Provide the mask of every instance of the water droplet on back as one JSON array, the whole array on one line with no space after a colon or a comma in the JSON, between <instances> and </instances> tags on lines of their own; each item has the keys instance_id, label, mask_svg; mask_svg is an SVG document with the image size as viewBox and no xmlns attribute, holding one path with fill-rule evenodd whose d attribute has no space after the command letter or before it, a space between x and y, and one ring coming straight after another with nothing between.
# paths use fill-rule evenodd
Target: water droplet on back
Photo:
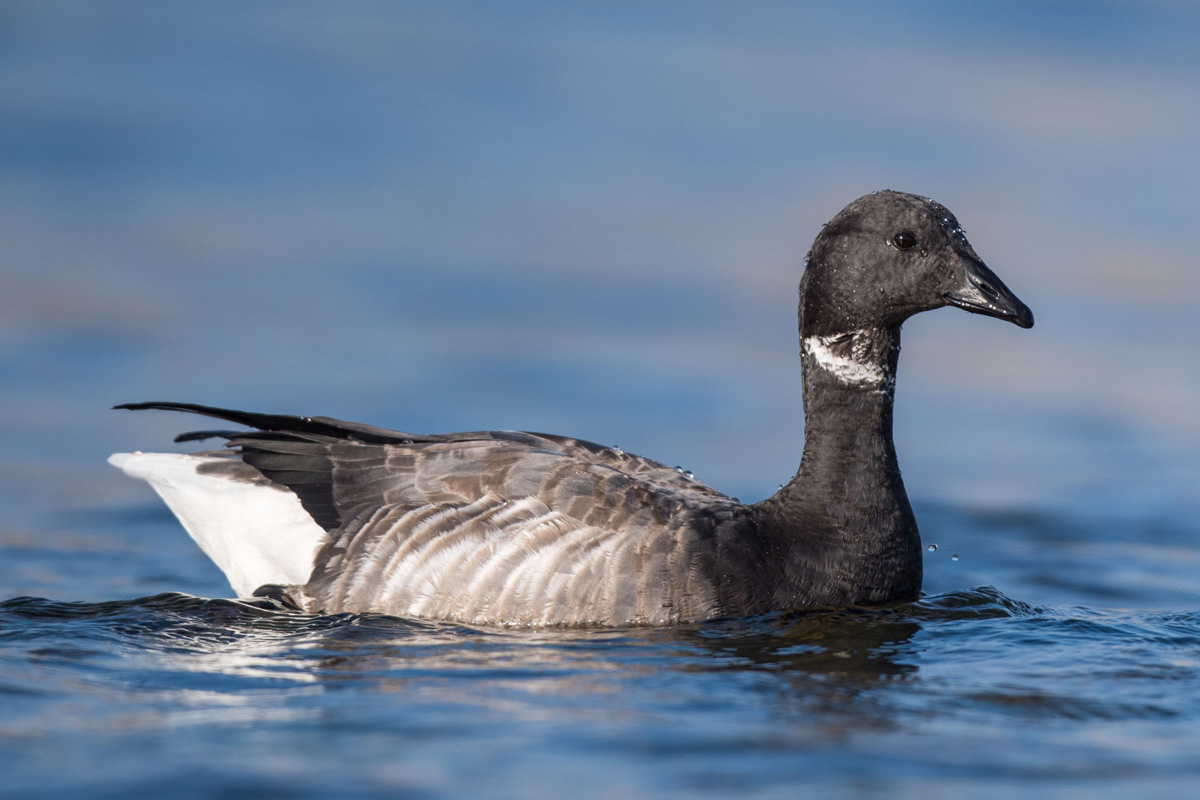
<instances>
[{"instance_id":1,"label":"water droplet on back","mask_svg":"<svg viewBox=\"0 0 1200 800\"><path fill-rule=\"evenodd\" d=\"M930 544L927 548L929 552L933 552L937 551L938 547L938 545L934 543Z\"/></svg>"}]
</instances>

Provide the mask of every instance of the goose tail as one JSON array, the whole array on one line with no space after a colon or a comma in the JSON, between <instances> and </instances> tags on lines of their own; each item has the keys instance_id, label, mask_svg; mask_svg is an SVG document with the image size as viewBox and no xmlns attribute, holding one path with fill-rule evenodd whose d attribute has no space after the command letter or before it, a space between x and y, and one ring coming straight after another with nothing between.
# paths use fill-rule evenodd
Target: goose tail
<instances>
[{"instance_id":1,"label":"goose tail","mask_svg":"<svg viewBox=\"0 0 1200 800\"><path fill-rule=\"evenodd\" d=\"M305 511L296 494L271 481L235 457L213 454L117 453L107 461L131 477L147 481L176 516L189 535L226 576L237 596L250 596L259 587L268 584L287 586L307 584L313 570L315 555L327 539L328 533Z\"/></svg>"}]
</instances>

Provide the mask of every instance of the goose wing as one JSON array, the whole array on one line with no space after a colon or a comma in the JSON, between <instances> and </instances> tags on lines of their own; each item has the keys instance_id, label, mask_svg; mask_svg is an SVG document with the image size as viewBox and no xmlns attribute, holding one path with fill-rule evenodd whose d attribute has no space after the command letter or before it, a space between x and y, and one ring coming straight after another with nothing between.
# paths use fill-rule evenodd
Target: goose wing
<instances>
[{"instance_id":1,"label":"goose wing","mask_svg":"<svg viewBox=\"0 0 1200 800\"><path fill-rule=\"evenodd\" d=\"M121 405L116 408L176 410L205 415L254 428L250 431L197 431L179 435L177 442L220 436L240 450L243 461L297 494L307 511L326 531L338 528L349 514L362 507L405 503L470 503L489 493L508 498L536 496L550 507L590 524L615 524L620 505L644 505L657 497L660 505L736 502L675 468L613 448L569 437L513 431L490 431L429 435L414 434L328 418L253 413L192 404L153 402Z\"/></svg>"},{"instance_id":2,"label":"goose wing","mask_svg":"<svg viewBox=\"0 0 1200 800\"><path fill-rule=\"evenodd\" d=\"M212 459L209 469L229 471L229 477L245 481L259 474L291 490L327 533L308 583L288 590L302 607L329 612L370 611L481 623L552 624L658 624L711 617L721 609L715 566L723 542L737 541L737 502L661 463L573 438L507 431L422 436L329 419L264 415L182 404L152 403L126 407L192 411L256 428L248 432L196 432L178 437L187 441L218 434L239 451L240 459Z\"/></svg>"}]
</instances>

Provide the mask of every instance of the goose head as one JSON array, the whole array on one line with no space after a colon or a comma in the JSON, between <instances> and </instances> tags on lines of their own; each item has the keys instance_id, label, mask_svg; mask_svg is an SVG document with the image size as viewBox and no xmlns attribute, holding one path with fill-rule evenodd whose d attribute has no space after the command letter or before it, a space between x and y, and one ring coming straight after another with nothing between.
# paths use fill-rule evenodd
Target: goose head
<instances>
[{"instance_id":1,"label":"goose head","mask_svg":"<svg viewBox=\"0 0 1200 800\"><path fill-rule=\"evenodd\" d=\"M880 191L858 198L843 209L818 234L808 256L800 294L800 326L802 336L832 336L862 330L896 329L913 314L949 305L971 312L1006 320L1026 329L1035 324L1031 310L988 268L972 247L953 213L929 198L893 191Z\"/></svg>"}]
</instances>

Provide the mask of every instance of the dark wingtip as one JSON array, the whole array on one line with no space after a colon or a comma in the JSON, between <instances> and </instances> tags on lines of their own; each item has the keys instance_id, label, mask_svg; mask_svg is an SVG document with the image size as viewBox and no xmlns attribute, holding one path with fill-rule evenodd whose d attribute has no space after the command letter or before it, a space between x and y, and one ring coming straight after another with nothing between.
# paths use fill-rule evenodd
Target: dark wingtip
<instances>
[{"instance_id":1,"label":"dark wingtip","mask_svg":"<svg viewBox=\"0 0 1200 800\"><path fill-rule=\"evenodd\" d=\"M190 407L184 404L166 401L151 401L149 402L125 403L112 406L112 410L189 410Z\"/></svg>"},{"instance_id":2,"label":"dark wingtip","mask_svg":"<svg viewBox=\"0 0 1200 800\"><path fill-rule=\"evenodd\" d=\"M380 444L409 443L418 438L424 441L433 441L428 437L418 437L412 434L320 417L315 418L247 412L189 403L155 401L123 404L113 407L118 409L135 410L161 410L191 413L212 417L266 432L280 432L287 434L322 436L359 442Z\"/></svg>"},{"instance_id":3,"label":"dark wingtip","mask_svg":"<svg viewBox=\"0 0 1200 800\"><path fill-rule=\"evenodd\" d=\"M205 430L182 433L176 436L173 441L176 443L183 443L195 441L203 441L214 438L229 439L245 434L245 431L215 430Z\"/></svg>"}]
</instances>

